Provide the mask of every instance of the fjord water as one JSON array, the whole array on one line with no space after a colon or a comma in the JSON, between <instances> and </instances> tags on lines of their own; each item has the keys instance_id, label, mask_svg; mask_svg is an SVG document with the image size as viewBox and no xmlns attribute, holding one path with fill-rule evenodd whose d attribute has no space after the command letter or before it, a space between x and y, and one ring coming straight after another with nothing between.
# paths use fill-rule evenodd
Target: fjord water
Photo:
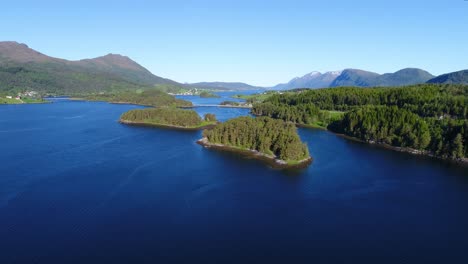
<instances>
[{"instance_id":1,"label":"fjord water","mask_svg":"<svg viewBox=\"0 0 468 264\"><path fill-rule=\"evenodd\" d=\"M228 262L237 263L245 261L298 263L466 263L468 243L468 168L433 159L409 155L350 141L323 130L299 129L300 137L308 143L314 162L308 169L293 171L275 170L258 161L243 158L237 155L205 149L194 142L201 137L201 131L185 131L125 126L117 122L121 113L139 106L57 100L53 104L35 105L0 105L0 263L113 263ZM246 109L202 107L195 109L200 113L213 112L222 120L249 113ZM217 102L204 99L203 103Z\"/></svg>"}]
</instances>

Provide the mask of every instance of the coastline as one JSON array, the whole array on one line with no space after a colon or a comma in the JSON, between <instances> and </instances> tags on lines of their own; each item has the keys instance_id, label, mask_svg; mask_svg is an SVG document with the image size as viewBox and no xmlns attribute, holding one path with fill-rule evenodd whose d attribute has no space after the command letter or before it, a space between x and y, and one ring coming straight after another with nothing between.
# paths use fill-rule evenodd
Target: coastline
<instances>
[{"instance_id":1,"label":"coastline","mask_svg":"<svg viewBox=\"0 0 468 264\"><path fill-rule=\"evenodd\" d=\"M196 127L188 127L180 126L165 124L150 123L142 122L138 122L121 119L119 119L119 123L127 125L137 126L150 127L162 128L169 129L184 130L191 131L195 131L213 127L217 124L209 124L203 125Z\"/></svg>"},{"instance_id":2,"label":"coastline","mask_svg":"<svg viewBox=\"0 0 468 264\"><path fill-rule=\"evenodd\" d=\"M52 102L45 100L43 101L39 101L27 102L23 101L11 103L7 102L3 103L0 103L0 105L20 105L37 104L45 104L52 103Z\"/></svg>"},{"instance_id":3,"label":"coastline","mask_svg":"<svg viewBox=\"0 0 468 264\"><path fill-rule=\"evenodd\" d=\"M413 149L414 148L401 147L393 146L385 143L381 143L372 141L367 141L363 140L340 133L337 133L327 129L331 133L349 140L357 142L371 145L390 150L400 152L416 155L429 157L457 164L459 165L468 166L468 158L463 158L455 160L455 159L440 157L429 151Z\"/></svg>"},{"instance_id":4,"label":"coastline","mask_svg":"<svg viewBox=\"0 0 468 264\"><path fill-rule=\"evenodd\" d=\"M344 138L350 140L379 147L394 151L406 153L434 158L445 161L457 164L459 165L468 166L468 159L467 157L459 159L454 159L438 156L433 153L429 151L419 150L411 148L393 146L385 143L373 142L364 141L364 140L333 131L325 127L320 126L316 125L310 125L306 124L294 123L297 127L309 129L316 129L325 130L336 135ZM255 116L262 116L258 115L252 114Z\"/></svg>"},{"instance_id":5,"label":"coastline","mask_svg":"<svg viewBox=\"0 0 468 264\"><path fill-rule=\"evenodd\" d=\"M226 105L195 105L191 106L181 106L177 108L190 108L207 107L212 107L229 108L238 108L249 109L253 108L249 106L244 106Z\"/></svg>"},{"instance_id":6,"label":"coastline","mask_svg":"<svg viewBox=\"0 0 468 264\"><path fill-rule=\"evenodd\" d=\"M278 169L302 169L308 166L313 162L311 157L291 163L285 161L277 158L276 156L263 153L256 150L248 149L242 149L237 147L220 144L214 143L210 143L206 137L204 137L196 141L196 143L206 148L210 148L212 149L224 151L237 153L253 158L260 160L267 163L272 167Z\"/></svg>"}]
</instances>

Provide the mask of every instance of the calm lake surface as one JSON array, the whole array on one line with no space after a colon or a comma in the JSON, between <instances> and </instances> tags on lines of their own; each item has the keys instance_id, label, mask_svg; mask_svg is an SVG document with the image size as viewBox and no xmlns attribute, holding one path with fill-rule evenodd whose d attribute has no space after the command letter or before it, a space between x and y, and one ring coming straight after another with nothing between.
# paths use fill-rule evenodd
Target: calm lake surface
<instances>
[{"instance_id":1,"label":"calm lake surface","mask_svg":"<svg viewBox=\"0 0 468 264\"><path fill-rule=\"evenodd\" d=\"M0 263L160 263L181 262L202 263L211 262L226 263L255 262L310 263L468 263L468 168L433 159L395 152L347 140L326 131L310 129L299 129L300 137L308 143L314 162L308 169L296 171L275 170L258 161L243 158L235 154L204 149L194 142L201 137L201 131L185 131L125 126L117 122L121 113L139 106L56 100L53 104L35 105L0 105ZM222 120L248 114L246 109L202 107L195 109L201 114L213 112ZM200 104L211 104L228 99L230 93L223 93L221 99L200 99L196 97L180 97Z\"/></svg>"}]
</instances>

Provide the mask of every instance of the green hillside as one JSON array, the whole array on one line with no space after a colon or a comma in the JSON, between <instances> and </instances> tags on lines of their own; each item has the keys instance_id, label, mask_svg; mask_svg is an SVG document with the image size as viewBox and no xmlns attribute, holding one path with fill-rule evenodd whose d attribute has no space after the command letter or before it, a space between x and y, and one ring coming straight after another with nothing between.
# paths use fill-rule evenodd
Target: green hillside
<instances>
[{"instance_id":1,"label":"green hillside","mask_svg":"<svg viewBox=\"0 0 468 264\"><path fill-rule=\"evenodd\" d=\"M167 92L183 90L182 84L156 76L140 65L125 56L110 54L99 58L76 61L68 61L47 56L36 51L23 44L12 42L0 42L0 92L13 94L21 91L32 90L45 94L62 95L76 95L93 93L131 91L157 89Z\"/></svg>"}]
</instances>

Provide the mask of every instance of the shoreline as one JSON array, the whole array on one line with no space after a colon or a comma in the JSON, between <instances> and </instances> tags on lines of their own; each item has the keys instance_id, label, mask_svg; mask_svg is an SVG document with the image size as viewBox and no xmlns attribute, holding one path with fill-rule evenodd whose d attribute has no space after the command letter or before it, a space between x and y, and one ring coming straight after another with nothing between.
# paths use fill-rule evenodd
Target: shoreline
<instances>
[{"instance_id":1,"label":"shoreline","mask_svg":"<svg viewBox=\"0 0 468 264\"><path fill-rule=\"evenodd\" d=\"M407 153L412 155L416 155L425 157L429 157L448 162L454 163L459 165L468 166L468 158L463 158L455 160L455 159L440 157L429 151L413 149L413 148L393 146L385 143L371 142L367 141L340 133L337 133L330 130L326 129L327 131L345 139L381 148L398 152Z\"/></svg>"},{"instance_id":2,"label":"shoreline","mask_svg":"<svg viewBox=\"0 0 468 264\"><path fill-rule=\"evenodd\" d=\"M208 107L212 107L229 108L236 108L251 109L252 107L247 106L243 106L227 105L192 105L194 106L189 106L177 107L180 108L191 108Z\"/></svg>"},{"instance_id":3,"label":"shoreline","mask_svg":"<svg viewBox=\"0 0 468 264\"><path fill-rule=\"evenodd\" d=\"M244 155L247 157L253 158L265 162L273 168L278 169L301 169L305 168L311 164L313 159L311 157L301 160L296 163L292 164L288 164L286 161L279 159L275 156L262 153L256 150L246 149L242 149L237 147L220 144L214 143L210 143L206 137L204 137L196 141L196 143L206 148L236 153Z\"/></svg>"},{"instance_id":4,"label":"shoreline","mask_svg":"<svg viewBox=\"0 0 468 264\"><path fill-rule=\"evenodd\" d=\"M446 158L438 156L433 153L429 151L419 150L411 148L393 146L385 143L373 142L364 141L364 140L333 131L325 127L313 125L302 124L298 123L294 123L296 127L309 129L315 129L324 130L331 133L349 140L362 143L367 144L394 151L411 154L412 155L416 155L434 158L440 160L464 166L468 166L468 157L457 159ZM252 114L255 116L261 116L263 115L258 115Z\"/></svg>"},{"instance_id":5,"label":"shoreline","mask_svg":"<svg viewBox=\"0 0 468 264\"><path fill-rule=\"evenodd\" d=\"M149 123L143 122L138 122L121 119L119 119L119 123L127 125L135 126L152 127L168 129L172 129L190 131L195 131L213 127L216 126L216 122L215 124L209 124L197 127L188 127L172 125L164 124Z\"/></svg>"},{"instance_id":6,"label":"shoreline","mask_svg":"<svg viewBox=\"0 0 468 264\"><path fill-rule=\"evenodd\" d=\"M243 106L227 105L219 105L219 107L230 108L239 108L250 109L253 107L249 106Z\"/></svg>"},{"instance_id":7,"label":"shoreline","mask_svg":"<svg viewBox=\"0 0 468 264\"><path fill-rule=\"evenodd\" d=\"M21 100L20 102L10 103L0 103L0 105L20 105L37 104L44 104L53 103L51 102L46 100L42 101L32 102L26 102Z\"/></svg>"}]
</instances>

